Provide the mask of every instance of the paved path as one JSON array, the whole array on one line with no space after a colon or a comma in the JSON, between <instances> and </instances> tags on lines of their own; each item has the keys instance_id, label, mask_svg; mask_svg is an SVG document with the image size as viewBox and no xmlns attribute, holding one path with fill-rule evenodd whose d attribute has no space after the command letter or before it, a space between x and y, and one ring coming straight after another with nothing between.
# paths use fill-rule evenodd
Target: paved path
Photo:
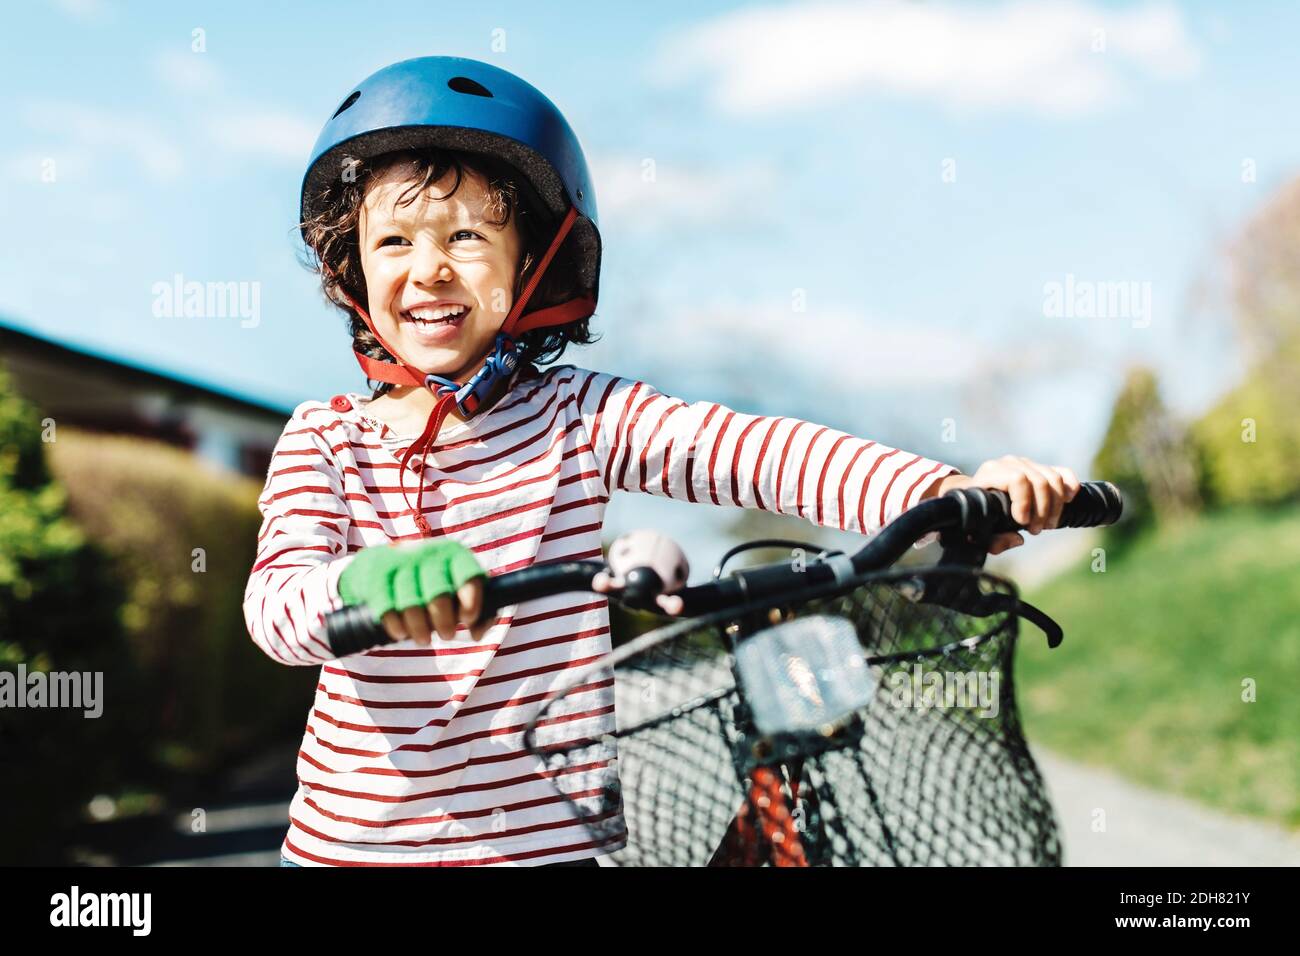
<instances>
[{"instance_id":1,"label":"paved path","mask_svg":"<svg viewBox=\"0 0 1300 956\"><path fill-rule=\"evenodd\" d=\"M1300 866L1300 836L1268 823L1229 816L1191 801L1136 785L1106 770L1082 766L1036 748L1034 752L1054 802L1062 832L1066 866ZM1104 811L1104 830L1093 830L1098 810Z\"/></svg>"},{"instance_id":2,"label":"paved path","mask_svg":"<svg viewBox=\"0 0 1300 956\"><path fill-rule=\"evenodd\" d=\"M1179 797L1153 791L1124 780L1110 771L1082 766L1035 747L1034 752L1052 796L1062 831L1066 866L1300 866L1300 836L1268 823L1232 817ZM279 795L292 791L292 749L285 755L276 753L245 767L233 782L227 804L208 808L205 833L192 834L188 812L161 816L148 833L132 834L119 842L122 852L106 853L97 862L174 866L274 866L278 861L278 848L287 826L287 800ZM1105 830L1093 830L1098 810L1104 810Z\"/></svg>"}]
</instances>

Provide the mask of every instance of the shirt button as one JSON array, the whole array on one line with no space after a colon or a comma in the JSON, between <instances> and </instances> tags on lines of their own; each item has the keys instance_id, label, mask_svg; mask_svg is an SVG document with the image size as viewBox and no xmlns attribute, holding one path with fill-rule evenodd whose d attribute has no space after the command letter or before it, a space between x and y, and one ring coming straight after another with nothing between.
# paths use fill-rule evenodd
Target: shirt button
<instances>
[{"instance_id":1,"label":"shirt button","mask_svg":"<svg viewBox=\"0 0 1300 956\"><path fill-rule=\"evenodd\" d=\"M353 408L350 400L344 395L339 394L333 397L330 401L330 405L332 409L339 412L349 411Z\"/></svg>"}]
</instances>

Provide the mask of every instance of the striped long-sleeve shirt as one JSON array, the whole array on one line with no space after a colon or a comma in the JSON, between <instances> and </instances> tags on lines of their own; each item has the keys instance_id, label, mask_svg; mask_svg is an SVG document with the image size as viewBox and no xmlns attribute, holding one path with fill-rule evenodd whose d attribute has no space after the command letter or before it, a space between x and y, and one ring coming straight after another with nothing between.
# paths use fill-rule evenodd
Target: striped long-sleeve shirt
<instances>
[{"instance_id":1,"label":"striped long-sleeve shirt","mask_svg":"<svg viewBox=\"0 0 1300 956\"><path fill-rule=\"evenodd\" d=\"M608 604L597 594L568 594L507 608L479 643L462 628L451 642L436 638L427 649L405 641L336 660L325 643L323 616L341 606L337 578L359 549L422 537L398 487L401 456L411 441L366 414L366 398L353 393L298 405L278 442L259 504L264 519L243 605L250 634L267 655L284 664L320 666L320 677L297 759L299 780L282 853L303 865L531 865L583 858L618 846L597 847L521 740L526 723L565 672L610 651ZM526 365L501 401L467 422L448 420L422 466L428 483L422 510L435 531L469 546L490 575L561 559L600 559L605 506L614 490L639 491L689 501L768 510L869 534L918 501L928 484L956 470L938 462L798 419L748 415L708 401L686 403L642 382L563 365L539 372ZM588 690L588 722L574 725L579 737L613 725L613 688L602 684Z\"/></svg>"}]
</instances>

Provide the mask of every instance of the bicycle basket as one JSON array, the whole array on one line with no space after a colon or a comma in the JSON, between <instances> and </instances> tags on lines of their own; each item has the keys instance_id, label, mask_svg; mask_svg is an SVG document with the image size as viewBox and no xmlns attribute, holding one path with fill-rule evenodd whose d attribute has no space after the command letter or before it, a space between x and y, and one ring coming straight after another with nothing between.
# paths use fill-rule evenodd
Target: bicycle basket
<instances>
[{"instance_id":1,"label":"bicycle basket","mask_svg":"<svg viewBox=\"0 0 1300 956\"><path fill-rule=\"evenodd\" d=\"M622 847L609 856L618 865L706 865L745 802L755 765L778 767L810 862L821 865L1060 865L1056 823L1040 776L1025 743L1014 699L1012 667L1017 631L1012 584L971 569L930 568L868 575L846 590L810 592L792 602L757 603L691 621L678 622L642 636L579 674L573 685L546 703L526 736L595 842ZM853 679L839 699L862 704L834 729L780 738L761 732L753 719L768 676L742 684L737 675L765 672L738 667L737 651L764 634L745 635L755 618L787 628L803 619L824 631L828 621L847 621L855 633L870 680ZM583 689L612 677L615 681L616 732L582 734ZM918 596L956 593L1002 599L999 610L968 613L917 600ZM784 637L773 647L793 648Z\"/></svg>"}]
</instances>

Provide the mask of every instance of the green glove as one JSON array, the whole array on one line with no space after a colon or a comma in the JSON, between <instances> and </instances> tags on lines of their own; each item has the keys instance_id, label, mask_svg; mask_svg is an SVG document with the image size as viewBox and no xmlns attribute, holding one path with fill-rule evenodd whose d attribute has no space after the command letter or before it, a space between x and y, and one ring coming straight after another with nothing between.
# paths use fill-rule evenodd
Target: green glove
<instances>
[{"instance_id":1,"label":"green glove","mask_svg":"<svg viewBox=\"0 0 1300 956\"><path fill-rule=\"evenodd\" d=\"M338 578L339 594L347 604L368 606L377 621L385 612L425 605L438 597L454 593L469 580L486 574L471 550L454 540L436 540L408 544L372 547L361 550Z\"/></svg>"}]
</instances>

